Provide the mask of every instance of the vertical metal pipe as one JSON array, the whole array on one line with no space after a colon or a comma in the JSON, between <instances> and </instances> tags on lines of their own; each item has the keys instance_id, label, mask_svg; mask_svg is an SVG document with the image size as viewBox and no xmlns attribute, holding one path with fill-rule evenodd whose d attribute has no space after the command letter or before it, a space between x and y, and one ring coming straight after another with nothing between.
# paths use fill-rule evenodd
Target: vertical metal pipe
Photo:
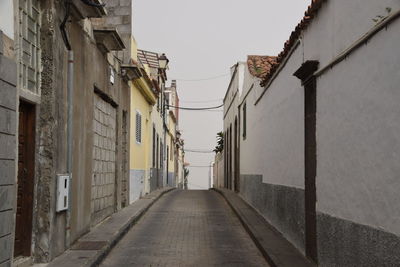
<instances>
[{"instance_id":1,"label":"vertical metal pipe","mask_svg":"<svg viewBox=\"0 0 400 267\"><path fill-rule=\"evenodd\" d=\"M72 172L72 161L73 139L73 84L74 78L73 74L74 66L74 55L72 50L68 50L68 58L67 81L67 103L68 109L67 114L67 172L69 175L69 179L68 208L66 216L66 247L70 247L70 229L71 207L72 202L71 199Z\"/></svg>"},{"instance_id":2,"label":"vertical metal pipe","mask_svg":"<svg viewBox=\"0 0 400 267\"><path fill-rule=\"evenodd\" d=\"M67 171L70 175L72 172L72 135L73 125L72 127L73 119L73 78L74 80L73 74L74 58L73 51L69 49L68 54L68 62L67 83L67 92L68 110L67 131Z\"/></svg>"}]
</instances>

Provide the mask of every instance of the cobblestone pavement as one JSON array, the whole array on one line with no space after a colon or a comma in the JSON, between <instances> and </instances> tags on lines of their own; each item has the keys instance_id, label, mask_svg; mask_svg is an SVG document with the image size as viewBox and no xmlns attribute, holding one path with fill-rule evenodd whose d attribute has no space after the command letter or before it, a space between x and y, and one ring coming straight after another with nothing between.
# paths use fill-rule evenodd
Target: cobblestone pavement
<instances>
[{"instance_id":1,"label":"cobblestone pavement","mask_svg":"<svg viewBox=\"0 0 400 267\"><path fill-rule=\"evenodd\" d=\"M230 208L219 194L213 191L193 191L175 190L162 197L126 235L115 247L100 266L213 266L269 266Z\"/></svg>"}]
</instances>

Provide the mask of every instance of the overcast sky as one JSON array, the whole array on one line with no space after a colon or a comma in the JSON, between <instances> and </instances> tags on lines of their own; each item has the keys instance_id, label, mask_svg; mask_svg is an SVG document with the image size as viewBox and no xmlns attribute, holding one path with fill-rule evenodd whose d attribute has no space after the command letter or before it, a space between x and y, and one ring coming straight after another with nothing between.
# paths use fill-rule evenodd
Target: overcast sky
<instances>
[{"instance_id":1,"label":"overcast sky","mask_svg":"<svg viewBox=\"0 0 400 267\"><path fill-rule=\"evenodd\" d=\"M178 91L181 106L190 107L207 107L221 104L230 80L229 74L230 67L239 61L245 61L248 55L276 55L282 50L284 42L289 38L291 32L302 18L310 0L204 0L200 1L186 0L133 0L133 26L134 36L140 49L148 50L160 53L165 53L170 60L167 85L173 79L177 79ZM216 144L216 133L222 130L222 112L214 111L188 111L180 110L180 127L182 131L186 149L212 150ZM209 168L202 166L208 166L213 160L215 154L199 154L187 152L185 161L190 163L189 188L194 189L207 189L209 180ZM214 79L206 79L214 76L221 76Z\"/></svg>"}]
</instances>

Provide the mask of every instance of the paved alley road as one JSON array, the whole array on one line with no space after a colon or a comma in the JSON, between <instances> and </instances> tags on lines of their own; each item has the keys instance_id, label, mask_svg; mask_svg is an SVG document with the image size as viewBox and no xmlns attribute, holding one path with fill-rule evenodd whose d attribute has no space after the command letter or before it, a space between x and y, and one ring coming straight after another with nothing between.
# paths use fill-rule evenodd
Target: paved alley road
<instances>
[{"instance_id":1,"label":"paved alley road","mask_svg":"<svg viewBox=\"0 0 400 267\"><path fill-rule=\"evenodd\" d=\"M100 266L213 266L268 266L266 262L230 208L219 194L213 191L193 191L175 190L163 196L149 210L115 247Z\"/></svg>"}]
</instances>

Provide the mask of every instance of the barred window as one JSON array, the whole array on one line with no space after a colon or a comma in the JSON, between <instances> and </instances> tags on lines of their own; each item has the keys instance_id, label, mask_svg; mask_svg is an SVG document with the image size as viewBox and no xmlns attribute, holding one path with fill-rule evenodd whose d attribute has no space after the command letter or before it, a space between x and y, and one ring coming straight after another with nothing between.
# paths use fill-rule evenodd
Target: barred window
<instances>
[{"instance_id":1,"label":"barred window","mask_svg":"<svg viewBox=\"0 0 400 267\"><path fill-rule=\"evenodd\" d=\"M136 142L139 144L141 144L142 138L142 116L140 112L138 111L136 111Z\"/></svg>"},{"instance_id":2,"label":"barred window","mask_svg":"<svg viewBox=\"0 0 400 267\"><path fill-rule=\"evenodd\" d=\"M22 88L36 94L40 94L40 61L41 59L39 41L40 43L40 9L38 0L19 0L19 38L18 42L19 47L18 51L19 71L19 81Z\"/></svg>"}]
</instances>

